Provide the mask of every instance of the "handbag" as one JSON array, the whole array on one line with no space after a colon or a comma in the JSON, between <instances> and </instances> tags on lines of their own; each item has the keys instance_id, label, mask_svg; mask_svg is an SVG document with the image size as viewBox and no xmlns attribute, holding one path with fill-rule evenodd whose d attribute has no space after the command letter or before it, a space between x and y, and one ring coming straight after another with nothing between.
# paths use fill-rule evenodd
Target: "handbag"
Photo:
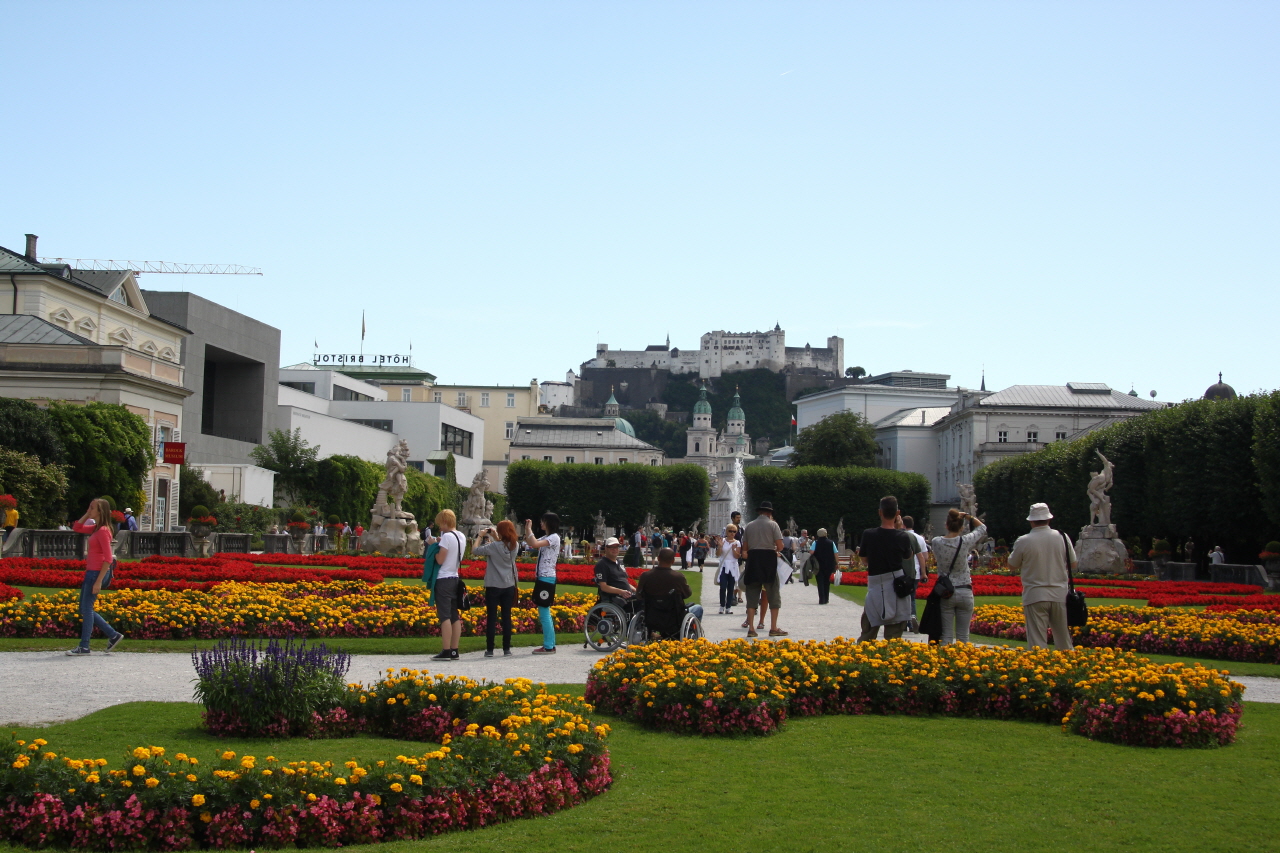
<instances>
[{"instance_id":1,"label":"handbag","mask_svg":"<svg viewBox=\"0 0 1280 853\"><path fill-rule=\"evenodd\" d=\"M948 599L953 597L955 590L954 585L950 578L950 574L954 569L954 565L963 546L962 537L960 537L956 544L956 549L946 575L939 573L935 582L934 591L941 599Z\"/></svg>"},{"instance_id":2,"label":"handbag","mask_svg":"<svg viewBox=\"0 0 1280 853\"><path fill-rule=\"evenodd\" d=\"M916 582L914 577L909 577L904 572L903 576L894 578L892 584L895 594L900 598L908 597L914 593L916 586Z\"/></svg>"},{"instance_id":3,"label":"handbag","mask_svg":"<svg viewBox=\"0 0 1280 853\"><path fill-rule=\"evenodd\" d=\"M549 607L554 604L555 596L556 582L536 579L533 590L532 596L535 606L540 607Z\"/></svg>"},{"instance_id":4,"label":"handbag","mask_svg":"<svg viewBox=\"0 0 1280 853\"><path fill-rule=\"evenodd\" d=\"M1069 589L1066 598L1067 623L1069 627L1087 627L1089 617L1087 604L1084 594L1075 588L1071 571L1069 541L1065 532L1060 531L1064 544L1064 557L1068 571Z\"/></svg>"}]
</instances>

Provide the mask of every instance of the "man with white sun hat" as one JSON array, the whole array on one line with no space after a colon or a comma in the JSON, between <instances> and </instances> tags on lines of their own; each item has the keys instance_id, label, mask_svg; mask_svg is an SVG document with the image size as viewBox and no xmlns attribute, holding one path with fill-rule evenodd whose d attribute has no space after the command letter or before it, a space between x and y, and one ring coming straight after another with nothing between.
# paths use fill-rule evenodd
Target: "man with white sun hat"
<instances>
[{"instance_id":1,"label":"man with white sun hat","mask_svg":"<svg viewBox=\"0 0 1280 853\"><path fill-rule=\"evenodd\" d=\"M1021 569L1022 597L1028 648L1048 648L1047 628L1052 628L1054 645L1058 650L1071 650L1073 645L1067 620L1066 599L1069 587L1069 568L1076 568L1077 558L1070 538L1049 526L1053 516L1047 503L1036 503L1031 506L1027 521L1031 523L1032 531L1017 540L1008 561L1010 568Z\"/></svg>"}]
</instances>

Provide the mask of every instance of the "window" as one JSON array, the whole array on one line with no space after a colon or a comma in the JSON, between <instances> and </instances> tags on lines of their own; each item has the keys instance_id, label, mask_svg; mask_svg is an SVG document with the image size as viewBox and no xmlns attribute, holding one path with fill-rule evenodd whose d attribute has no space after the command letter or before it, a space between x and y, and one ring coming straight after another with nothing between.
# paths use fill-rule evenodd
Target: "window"
<instances>
[{"instance_id":1,"label":"window","mask_svg":"<svg viewBox=\"0 0 1280 853\"><path fill-rule=\"evenodd\" d=\"M595 457L594 464L600 465L604 464L605 461L603 457Z\"/></svg>"},{"instance_id":2,"label":"window","mask_svg":"<svg viewBox=\"0 0 1280 853\"><path fill-rule=\"evenodd\" d=\"M407 464L411 467L421 472L425 472L425 462L420 460L409 460Z\"/></svg>"},{"instance_id":3,"label":"window","mask_svg":"<svg viewBox=\"0 0 1280 853\"><path fill-rule=\"evenodd\" d=\"M1027 442L1035 443L1039 443L1038 431L1027 431L1026 438Z\"/></svg>"},{"instance_id":4,"label":"window","mask_svg":"<svg viewBox=\"0 0 1280 853\"><path fill-rule=\"evenodd\" d=\"M1004 430L1001 430L997 432L998 437L997 439L998 443L1007 443L1008 439L1008 432Z\"/></svg>"},{"instance_id":5,"label":"window","mask_svg":"<svg viewBox=\"0 0 1280 853\"><path fill-rule=\"evenodd\" d=\"M543 461L546 462L551 462L553 461L553 457L549 455L545 455L544 457L543 455Z\"/></svg>"},{"instance_id":6,"label":"window","mask_svg":"<svg viewBox=\"0 0 1280 853\"><path fill-rule=\"evenodd\" d=\"M1055 434L1055 441L1061 441L1067 439L1067 433L1064 431L1056 431Z\"/></svg>"},{"instance_id":7,"label":"window","mask_svg":"<svg viewBox=\"0 0 1280 853\"><path fill-rule=\"evenodd\" d=\"M489 392L481 392L480 398L480 406L486 408L490 406L490 396Z\"/></svg>"},{"instance_id":8,"label":"window","mask_svg":"<svg viewBox=\"0 0 1280 853\"><path fill-rule=\"evenodd\" d=\"M456 405L460 407L465 407L467 404L467 396L464 392L458 391L456 397L457 401Z\"/></svg>"},{"instance_id":9,"label":"window","mask_svg":"<svg viewBox=\"0 0 1280 853\"><path fill-rule=\"evenodd\" d=\"M113 291L109 297L110 300L129 307L129 302L123 286Z\"/></svg>"},{"instance_id":10,"label":"window","mask_svg":"<svg viewBox=\"0 0 1280 853\"><path fill-rule=\"evenodd\" d=\"M373 397L346 388L335 384L333 387L333 394L332 399L336 401L372 401Z\"/></svg>"},{"instance_id":11,"label":"window","mask_svg":"<svg viewBox=\"0 0 1280 853\"><path fill-rule=\"evenodd\" d=\"M350 422L360 424L385 431L394 432L393 421L388 419L345 419Z\"/></svg>"},{"instance_id":12,"label":"window","mask_svg":"<svg viewBox=\"0 0 1280 853\"><path fill-rule=\"evenodd\" d=\"M505 422L505 431L504 436L506 440L512 440L515 434L516 426L515 422Z\"/></svg>"},{"instance_id":13,"label":"window","mask_svg":"<svg viewBox=\"0 0 1280 853\"><path fill-rule=\"evenodd\" d=\"M657 466L659 461L655 458L650 460L650 465L653 466Z\"/></svg>"},{"instance_id":14,"label":"window","mask_svg":"<svg viewBox=\"0 0 1280 853\"><path fill-rule=\"evenodd\" d=\"M568 464L572 464L576 462L576 458L573 456L566 456L565 461Z\"/></svg>"},{"instance_id":15,"label":"window","mask_svg":"<svg viewBox=\"0 0 1280 853\"><path fill-rule=\"evenodd\" d=\"M506 408L514 408L516 404L516 396L514 392L508 392L506 396Z\"/></svg>"},{"instance_id":16,"label":"window","mask_svg":"<svg viewBox=\"0 0 1280 853\"><path fill-rule=\"evenodd\" d=\"M531 459L532 458L528 455L521 455L521 460L527 461Z\"/></svg>"},{"instance_id":17,"label":"window","mask_svg":"<svg viewBox=\"0 0 1280 853\"><path fill-rule=\"evenodd\" d=\"M401 389L401 401L408 402L412 400L412 391L410 387L406 387Z\"/></svg>"},{"instance_id":18,"label":"window","mask_svg":"<svg viewBox=\"0 0 1280 853\"><path fill-rule=\"evenodd\" d=\"M314 395L315 393L315 382L282 382L279 384Z\"/></svg>"},{"instance_id":19,"label":"window","mask_svg":"<svg viewBox=\"0 0 1280 853\"><path fill-rule=\"evenodd\" d=\"M623 457L619 458L619 464L625 464L629 461L626 457Z\"/></svg>"},{"instance_id":20,"label":"window","mask_svg":"<svg viewBox=\"0 0 1280 853\"><path fill-rule=\"evenodd\" d=\"M441 450L470 458L472 454L473 433L449 424L441 424Z\"/></svg>"},{"instance_id":21,"label":"window","mask_svg":"<svg viewBox=\"0 0 1280 853\"><path fill-rule=\"evenodd\" d=\"M695 453L700 453L700 442L695 442Z\"/></svg>"},{"instance_id":22,"label":"window","mask_svg":"<svg viewBox=\"0 0 1280 853\"><path fill-rule=\"evenodd\" d=\"M442 403L442 392L436 390L433 394L433 402L438 403Z\"/></svg>"}]
</instances>

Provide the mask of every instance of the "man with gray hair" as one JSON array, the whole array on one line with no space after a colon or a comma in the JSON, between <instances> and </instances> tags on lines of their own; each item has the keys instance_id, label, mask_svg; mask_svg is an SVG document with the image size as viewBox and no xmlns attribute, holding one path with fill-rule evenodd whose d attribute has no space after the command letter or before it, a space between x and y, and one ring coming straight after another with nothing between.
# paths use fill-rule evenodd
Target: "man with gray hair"
<instances>
[{"instance_id":1,"label":"man with gray hair","mask_svg":"<svg viewBox=\"0 0 1280 853\"><path fill-rule=\"evenodd\" d=\"M1048 648L1047 630L1052 627L1054 644L1058 650L1071 650L1073 644L1067 620L1066 599L1069 587L1069 570L1077 567L1077 558L1069 537L1053 529L1049 523L1053 517L1047 503L1032 504L1028 518L1033 530L1017 540L1008 561L1010 568L1021 569L1022 597L1028 648Z\"/></svg>"}]
</instances>

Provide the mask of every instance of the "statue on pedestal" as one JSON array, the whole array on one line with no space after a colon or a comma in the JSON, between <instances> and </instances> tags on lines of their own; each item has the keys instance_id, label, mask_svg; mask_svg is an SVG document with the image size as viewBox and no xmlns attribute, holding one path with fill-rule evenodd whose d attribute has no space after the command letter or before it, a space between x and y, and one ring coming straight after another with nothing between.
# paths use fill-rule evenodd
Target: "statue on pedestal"
<instances>
[{"instance_id":1,"label":"statue on pedestal","mask_svg":"<svg viewBox=\"0 0 1280 853\"><path fill-rule=\"evenodd\" d=\"M1099 451L1095 451L1103 464L1102 470L1092 475L1087 490L1090 501L1090 524L1083 527L1076 548L1080 571L1117 573L1124 572L1128 553L1118 536L1115 525L1111 523L1111 500L1107 493L1114 486L1114 465Z\"/></svg>"},{"instance_id":2,"label":"statue on pedestal","mask_svg":"<svg viewBox=\"0 0 1280 853\"><path fill-rule=\"evenodd\" d=\"M973 484L962 483L957 481L956 485L960 499L960 511L975 517L978 517L976 493Z\"/></svg>"},{"instance_id":3,"label":"statue on pedestal","mask_svg":"<svg viewBox=\"0 0 1280 853\"><path fill-rule=\"evenodd\" d=\"M386 554L399 554L422 555L422 541L418 531L415 517L402 509L402 502L407 489L406 471L408 466L409 449L406 441L402 440L397 445L387 452L386 477L380 485L372 512L372 519L369 527L361 538L360 546L362 551Z\"/></svg>"},{"instance_id":4,"label":"statue on pedestal","mask_svg":"<svg viewBox=\"0 0 1280 853\"><path fill-rule=\"evenodd\" d=\"M593 537L597 542L602 543L607 538L607 528L605 518L602 510L598 510L596 515L593 516L594 524Z\"/></svg>"},{"instance_id":5,"label":"statue on pedestal","mask_svg":"<svg viewBox=\"0 0 1280 853\"><path fill-rule=\"evenodd\" d=\"M491 518L493 510L493 503L487 500L486 493L490 486L485 469L482 468L476 475L470 488L467 497L462 506L462 513L461 524L467 536L474 539L482 531L493 525Z\"/></svg>"},{"instance_id":6,"label":"statue on pedestal","mask_svg":"<svg viewBox=\"0 0 1280 853\"><path fill-rule=\"evenodd\" d=\"M1110 526L1111 500L1106 493L1114 486L1114 465L1099 451L1095 451L1103 464L1102 470L1092 476L1087 489L1091 504L1091 524L1098 526Z\"/></svg>"}]
</instances>

